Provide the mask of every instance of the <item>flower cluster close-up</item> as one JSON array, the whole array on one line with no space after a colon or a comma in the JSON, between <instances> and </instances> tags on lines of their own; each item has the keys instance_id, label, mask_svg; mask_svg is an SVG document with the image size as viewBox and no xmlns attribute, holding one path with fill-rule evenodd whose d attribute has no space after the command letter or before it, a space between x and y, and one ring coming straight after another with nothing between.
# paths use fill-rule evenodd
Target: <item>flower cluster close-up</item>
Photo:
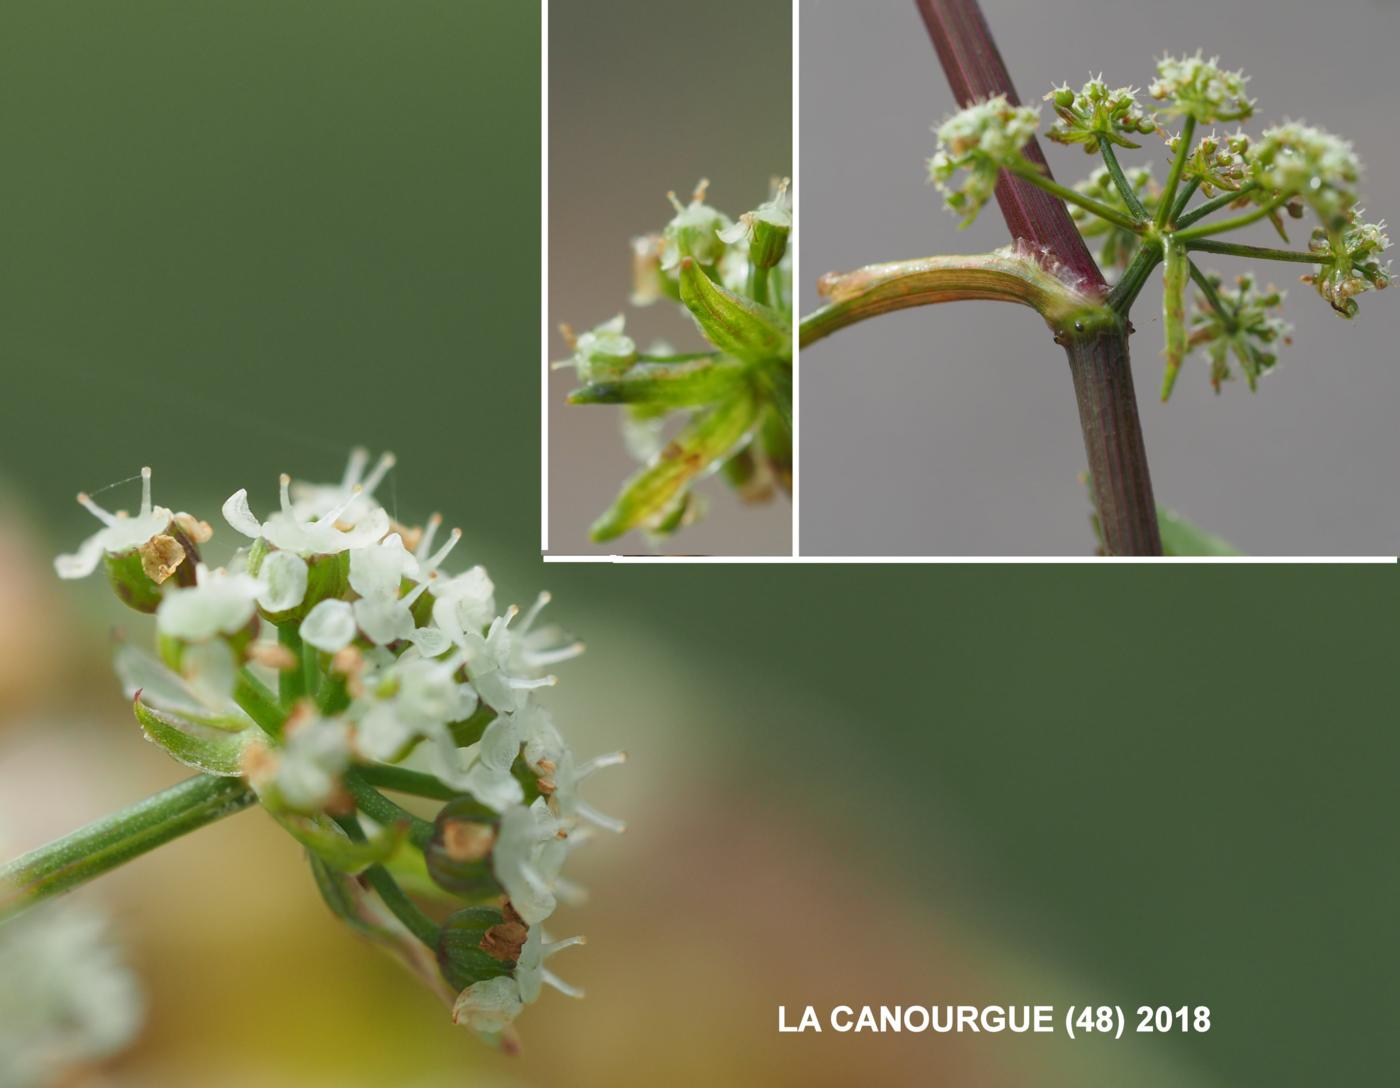
<instances>
[{"instance_id":1,"label":"flower cluster close-up","mask_svg":"<svg viewBox=\"0 0 1400 1088\"><path fill-rule=\"evenodd\" d=\"M497 606L495 586L483 566L448 573L461 532L442 533L438 514L422 526L401 525L375 497L395 459L355 450L339 483L317 486L281 476L278 506L261 518L241 488L222 505L235 544L221 567L210 566L202 552L216 535L210 522L154 504L150 469L141 469L141 503L136 513L109 512L86 494L78 499L103 525L75 551L54 560L59 577L76 580L101 570L125 605L154 617L154 653L120 639L114 665L144 736L199 775L140 805L140 813L33 852L0 871L0 915L17 912L158 843L257 803L306 853L310 874L330 909L356 930L394 952L451 1006L453 1019L508 1047L514 1045L513 1021L546 985L579 996L546 966L545 959L582 938L552 939L546 929L558 905L580 895L561 870L592 828L621 832L623 823L594 809L579 794L589 774L623 760L622 753L578 760L536 694L556 681L547 669L582 652L582 643L540 619L549 595L541 593L526 612ZM391 793L441 805L427 820L389 797Z\"/></svg>"},{"instance_id":2,"label":"flower cluster close-up","mask_svg":"<svg viewBox=\"0 0 1400 1088\"><path fill-rule=\"evenodd\" d=\"M634 307L667 301L679 303L709 347L707 351L679 352L662 340L641 349L627 333L623 313L581 334L562 328L573 355L556 365L573 367L581 384L568 398L573 404L622 406L623 437L629 452L642 464L590 530L594 541L609 541L635 529L660 539L703 516L705 499L693 485L719 471L744 501L761 502L792 490L792 319L790 246L793 222L789 181L774 181L769 198L733 220L707 202L708 182L701 181L688 203L670 194L675 214L661 231L633 239Z\"/></svg>"},{"instance_id":3,"label":"flower cluster close-up","mask_svg":"<svg viewBox=\"0 0 1400 1088\"><path fill-rule=\"evenodd\" d=\"M1164 265L1165 370L1160 393L1167 400L1186 355L1209 343L1210 379L1217 392L1232 377L1230 357L1237 361L1251 390L1277 361L1276 345L1287 342L1287 327L1279 319L1259 320L1258 307L1277 308L1284 294L1271 288L1255 300L1252 276L1243 281L1236 299L1218 290L1220 276L1197 265L1204 254L1314 265L1302 278L1343 318L1357 314L1357 295L1389 285L1385 222L1367 220L1357 201L1361 166L1350 142L1316 127L1292 120L1265 129L1256 139L1241 130L1205 129L1252 119L1257 103L1245 93L1246 77L1199 53L1160 59L1145 102L1133 87L1109 88L1099 76L1077 91L1062 85L1045 95L1056 115L1047 137L1101 155L1104 164L1072 189L1058 184L1023 153L1040 123L1040 109L1011 105L1004 95L972 104L937 126L940 149L930 162L931 177L944 194L946 206L968 225L991 196L999 172L1003 169L1065 200L1085 237L1098 240L1101 270L1118 278L1107 303L1125 316L1156 265ZM1316 223L1305 249L1237 244L1220 237L1267 219L1287 246L1288 221L1311 213ZM1143 136L1158 133L1168 154L1164 181L1157 183L1149 166L1123 167L1114 148L1139 149ZM1204 322L1187 317L1192 308L1209 313ZM1188 284L1194 285L1196 307L1187 307Z\"/></svg>"}]
</instances>

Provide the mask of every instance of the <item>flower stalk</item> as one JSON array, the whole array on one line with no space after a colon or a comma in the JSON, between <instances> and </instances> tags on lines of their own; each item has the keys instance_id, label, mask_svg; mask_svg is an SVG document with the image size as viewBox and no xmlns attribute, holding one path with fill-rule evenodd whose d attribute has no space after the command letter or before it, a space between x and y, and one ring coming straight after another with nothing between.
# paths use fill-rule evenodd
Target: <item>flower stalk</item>
<instances>
[{"instance_id":1,"label":"flower stalk","mask_svg":"<svg viewBox=\"0 0 1400 1088\"><path fill-rule=\"evenodd\" d=\"M0 922L41 901L69 891L156 848L253 805L257 799L253 790L241 779L201 774L90 824L18 858L0 868Z\"/></svg>"}]
</instances>

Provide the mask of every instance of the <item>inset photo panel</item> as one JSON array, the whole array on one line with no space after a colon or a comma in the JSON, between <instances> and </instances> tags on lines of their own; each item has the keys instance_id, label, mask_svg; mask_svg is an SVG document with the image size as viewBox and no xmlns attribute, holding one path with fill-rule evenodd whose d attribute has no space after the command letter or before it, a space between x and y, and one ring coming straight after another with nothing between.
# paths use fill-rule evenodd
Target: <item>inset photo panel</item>
<instances>
[{"instance_id":1,"label":"inset photo panel","mask_svg":"<svg viewBox=\"0 0 1400 1088\"><path fill-rule=\"evenodd\" d=\"M1393 557L1400 539L1400 367L1400 292L1390 291L1387 225L1400 208L1400 157L1390 76L1398 13L1388 4L1314 5L1253 0L1225 4L1011 0L803 0L798 34L803 247L801 278L802 555L958 558L1143 557L1357 559Z\"/></svg>"},{"instance_id":2,"label":"inset photo panel","mask_svg":"<svg viewBox=\"0 0 1400 1088\"><path fill-rule=\"evenodd\" d=\"M546 42L545 258L542 345L543 413L542 548L549 557L639 555L786 557L793 553L794 434L792 5L789 0L715 0L703 7L647 0L548 4Z\"/></svg>"}]
</instances>

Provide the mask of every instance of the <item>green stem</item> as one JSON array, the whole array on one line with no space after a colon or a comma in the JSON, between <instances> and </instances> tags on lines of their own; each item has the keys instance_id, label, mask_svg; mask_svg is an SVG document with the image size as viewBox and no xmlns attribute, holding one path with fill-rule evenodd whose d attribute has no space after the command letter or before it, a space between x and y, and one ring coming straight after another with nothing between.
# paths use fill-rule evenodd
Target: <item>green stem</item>
<instances>
[{"instance_id":1,"label":"green stem","mask_svg":"<svg viewBox=\"0 0 1400 1088\"><path fill-rule=\"evenodd\" d=\"M1199 251L1251 258L1323 265L1331 263L1335 259L1330 256L1298 251L1223 242L1207 239L1197 239L1186 243L1186 249L1193 251Z\"/></svg>"},{"instance_id":2,"label":"green stem","mask_svg":"<svg viewBox=\"0 0 1400 1088\"><path fill-rule=\"evenodd\" d=\"M360 810L381 825L390 825L401 822L407 823L410 829L410 839L421 848L433 835L433 825L403 808L381 794L360 776L358 769L351 769L344 777L344 782Z\"/></svg>"},{"instance_id":3,"label":"green stem","mask_svg":"<svg viewBox=\"0 0 1400 1088\"><path fill-rule=\"evenodd\" d=\"M1237 323L1234 315L1229 312L1220 298L1214 286L1196 264L1188 259L1190 276L1209 304L1231 332L1237 331Z\"/></svg>"},{"instance_id":4,"label":"green stem","mask_svg":"<svg viewBox=\"0 0 1400 1088\"><path fill-rule=\"evenodd\" d=\"M1175 237L1180 244L1195 239L1241 229L1264 218L1272 213L1285 202L1280 200L1238 216L1214 223L1206 223L1175 232Z\"/></svg>"},{"instance_id":5,"label":"green stem","mask_svg":"<svg viewBox=\"0 0 1400 1088\"><path fill-rule=\"evenodd\" d=\"M768 270L757 265L751 261L748 267L747 292L754 301L764 305L768 304Z\"/></svg>"},{"instance_id":6,"label":"green stem","mask_svg":"<svg viewBox=\"0 0 1400 1088\"><path fill-rule=\"evenodd\" d=\"M377 788L433 800L449 801L459 796L461 791L455 790L432 775L395 766L378 763L362 765L355 772L364 782Z\"/></svg>"},{"instance_id":7,"label":"green stem","mask_svg":"<svg viewBox=\"0 0 1400 1088\"><path fill-rule=\"evenodd\" d=\"M1206 216L1237 201L1242 197L1258 187L1257 183L1251 182L1237 190L1225 192L1207 201L1192 211L1173 220L1178 230L1182 230L1190 226Z\"/></svg>"},{"instance_id":8,"label":"green stem","mask_svg":"<svg viewBox=\"0 0 1400 1088\"><path fill-rule=\"evenodd\" d=\"M1175 224L1189 202L1202 183L1202 179L1198 177L1191 177L1183 186L1171 211L1168 222Z\"/></svg>"},{"instance_id":9,"label":"green stem","mask_svg":"<svg viewBox=\"0 0 1400 1088\"><path fill-rule=\"evenodd\" d=\"M1187 115L1184 120L1176 154L1173 160L1167 182L1160 200L1154 221L1159 230L1166 225L1170 213L1175 203L1177 190L1186 160L1189 155L1196 122L1194 117Z\"/></svg>"},{"instance_id":10,"label":"green stem","mask_svg":"<svg viewBox=\"0 0 1400 1088\"><path fill-rule=\"evenodd\" d=\"M1126 315L1158 263L1162 260L1163 252L1162 246L1156 242L1144 242L1139 248L1125 270L1122 277L1110 293L1107 304L1120 315Z\"/></svg>"},{"instance_id":11,"label":"green stem","mask_svg":"<svg viewBox=\"0 0 1400 1088\"><path fill-rule=\"evenodd\" d=\"M67 892L157 847L243 809L257 801L254 793L241 778L198 775L37 849L0 868L0 921L42 900Z\"/></svg>"},{"instance_id":12,"label":"green stem","mask_svg":"<svg viewBox=\"0 0 1400 1088\"><path fill-rule=\"evenodd\" d=\"M1100 139L1099 143L1103 160L1110 176L1133 216L1137 221L1146 221L1149 217L1144 207L1123 172L1111 143L1105 139Z\"/></svg>"},{"instance_id":13,"label":"green stem","mask_svg":"<svg viewBox=\"0 0 1400 1088\"><path fill-rule=\"evenodd\" d=\"M410 932L431 949L436 949L439 935L439 926L410 899L383 865L375 864L366 869L361 876L379 896L386 906ZM334 818L351 839L356 842L367 841L363 830L353 816Z\"/></svg>"},{"instance_id":14,"label":"green stem","mask_svg":"<svg viewBox=\"0 0 1400 1088\"><path fill-rule=\"evenodd\" d=\"M1008 171L1021 177L1047 192L1067 202L1078 206L1107 221L1131 231L1139 231L1143 225L1103 203L1062 185L1049 178L1028 161L1006 167Z\"/></svg>"},{"instance_id":15,"label":"green stem","mask_svg":"<svg viewBox=\"0 0 1400 1088\"><path fill-rule=\"evenodd\" d=\"M303 645L296 622L289 622L277 627L278 641L280 645L290 651L297 663L292 667L279 670L278 675L279 698L284 708L290 710L307 692L306 677L303 660Z\"/></svg>"},{"instance_id":16,"label":"green stem","mask_svg":"<svg viewBox=\"0 0 1400 1088\"><path fill-rule=\"evenodd\" d=\"M233 695L235 701L263 731L273 738L280 737L286 718L276 696L245 666L237 673Z\"/></svg>"}]
</instances>

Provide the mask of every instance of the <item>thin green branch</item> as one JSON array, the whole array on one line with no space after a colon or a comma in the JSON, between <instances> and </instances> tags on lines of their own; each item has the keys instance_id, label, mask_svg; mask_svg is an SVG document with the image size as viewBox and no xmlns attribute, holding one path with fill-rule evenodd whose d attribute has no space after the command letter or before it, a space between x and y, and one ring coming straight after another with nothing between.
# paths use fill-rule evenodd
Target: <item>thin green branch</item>
<instances>
[{"instance_id":1,"label":"thin green branch","mask_svg":"<svg viewBox=\"0 0 1400 1088\"><path fill-rule=\"evenodd\" d=\"M1099 144L1102 157L1109 174L1133 216L1139 222L1147 221L1149 216L1125 175L1119 163L1113 145L1106 139L1100 139Z\"/></svg>"},{"instance_id":2,"label":"thin green branch","mask_svg":"<svg viewBox=\"0 0 1400 1088\"><path fill-rule=\"evenodd\" d=\"M461 791L455 790L432 775L396 766L375 763L363 765L357 768L356 774L366 783L377 788L433 800L449 801L460 795Z\"/></svg>"},{"instance_id":3,"label":"thin green branch","mask_svg":"<svg viewBox=\"0 0 1400 1088\"><path fill-rule=\"evenodd\" d=\"M1107 301L1108 306L1120 315L1126 315L1143 288L1154 269L1162 261L1163 251L1160 242L1144 241L1133 256L1119 281L1111 291Z\"/></svg>"},{"instance_id":4,"label":"thin green branch","mask_svg":"<svg viewBox=\"0 0 1400 1088\"><path fill-rule=\"evenodd\" d=\"M1221 319L1232 333L1237 330L1238 324L1234 314L1227 309L1213 285L1195 262L1188 259L1190 277L1206 299L1208 303Z\"/></svg>"},{"instance_id":5,"label":"thin green branch","mask_svg":"<svg viewBox=\"0 0 1400 1088\"><path fill-rule=\"evenodd\" d=\"M1235 217L1213 223L1204 223L1182 230L1178 230L1175 236L1178 242L1183 244L1194 239L1228 232L1244 228L1268 216L1278 209L1285 201L1278 200Z\"/></svg>"},{"instance_id":6,"label":"thin green branch","mask_svg":"<svg viewBox=\"0 0 1400 1088\"><path fill-rule=\"evenodd\" d=\"M359 809L378 823L385 826L400 822L408 824L410 840L420 847L431 838L433 831L432 824L415 815L384 796L375 789L360 776L358 769L351 769L344 777L344 782Z\"/></svg>"},{"instance_id":7,"label":"thin green branch","mask_svg":"<svg viewBox=\"0 0 1400 1088\"><path fill-rule=\"evenodd\" d=\"M1168 223L1176 224L1190 200L1194 195L1202 183L1202 179L1198 177L1190 177L1182 187L1169 216Z\"/></svg>"},{"instance_id":8,"label":"thin green branch","mask_svg":"<svg viewBox=\"0 0 1400 1088\"><path fill-rule=\"evenodd\" d=\"M1189 250L1250 258L1322 265L1329 264L1335 259L1331 256L1305 252L1216 241L1211 239L1196 239L1187 242L1185 247Z\"/></svg>"},{"instance_id":9,"label":"thin green branch","mask_svg":"<svg viewBox=\"0 0 1400 1088\"><path fill-rule=\"evenodd\" d=\"M243 809L257 801L254 793L241 778L198 775L37 849L0 868L0 921L42 900L67 892L157 847Z\"/></svg>"},{"instance_id":10,"label":"thin green branch","mask_svg":"<svg viewBox=\"0 0 1400 1088\"><path fill-rule=\"evenodd\" d=\"M1207 201L1191 211L1174 219L1177 229L1183 230L1216 211L1234 203L1258 187L1256 182L1250 182L1235 190L1225 192Z\"/></svg>"},{"instance_id":11,"label":"thin green branch","mask_svg":"<svg viewBox=\"0 0 1400 1088\"><path fill-rule=\"evenodd\" d=\"M296 663L293 667L280 669L278 673L279 699L284 707L290 708L308 692L303 661L303 645L296 622L287 622L277 627L278 643L293 655Z\"/></svg>"},{"instance_id":12,"label":"thin green branch","mask_svg":"<svg viewBox=\"0 0 1400 1088\"><path fill-rule=\"evenodd\" d=\"M386 906L411 933L431 949L436 949L439 935L439 927L399 886L384 865L376 864L367 868L361 877L377 893ZM336 822L354 842L366 842L364 831L353 816L334 817Z\"/></svg>"},{"instance_id":13,"label":"thin green branch","mask_svg":"<svg viewBox=\"0 0 1400 1088\"><path fill-rule=\"evenodd\" d=\"M1047 176L1033 164L1023 159L1022 163L1007 167L1008 171L1021 177L1047 192L1069 203L1074 204L1111 223L1132 231L1140 231L1142 224L1101 202L1060 184Z\"/></svg>"},{"instance_id":14,"label":"thin green branch","mask_svg":"<svg viewBox=\"0 0 1400 1088\"><path fill-rule=\"evenodd\" d=\"M1159 230L1166 225L1171 211L1174 206L1178 187L1186 160L1190 153L1190 147L1196 123L1194 117L1188 115L1184 119L1177 150L1173 160L1167 182L1160 200L1154 222Z\"/></svg>"},{"instance_id":15,"label":"thin green branch","mask_svg":"<svg viewBox=\"0 0 1400 1088\"><path fill-rule=\"evenodd\" d=\"M233 694L234 700L265 733L275 738L280 736L287 717L277 698L247 666L237 672Z\"/></svg>"}]
</instances>

